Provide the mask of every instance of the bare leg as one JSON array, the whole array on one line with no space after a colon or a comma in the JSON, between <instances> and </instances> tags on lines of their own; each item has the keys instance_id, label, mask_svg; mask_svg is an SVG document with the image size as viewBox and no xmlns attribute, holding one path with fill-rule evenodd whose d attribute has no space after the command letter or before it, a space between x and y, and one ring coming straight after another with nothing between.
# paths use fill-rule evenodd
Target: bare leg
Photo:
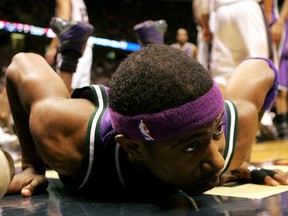
<instances>
[{"instance_id":1,"label":"bare leg","mask_svg":"<svg viewBox=\"0 0 288 216\"><path fill-rule=\"evenodd\" d=\"M280 90L278 94L278 99L277 97L276 104L277 114L286 114L287 112L287 101L286 103L287 97L287 92L285 91Z\"/></svg>"},{"instance_id":2,"label":"bare leg","mask_svg":"<svg viewBox=\"0 0 288 216\"><path fill-rule=\"evenodd\" d=\"M287 114L287 92L283 90L279 90L276 102L276 112L277 114L274 120L278 133L279 138L283 138L287 137L288 133Z\"/></svg>"}]
</instances>

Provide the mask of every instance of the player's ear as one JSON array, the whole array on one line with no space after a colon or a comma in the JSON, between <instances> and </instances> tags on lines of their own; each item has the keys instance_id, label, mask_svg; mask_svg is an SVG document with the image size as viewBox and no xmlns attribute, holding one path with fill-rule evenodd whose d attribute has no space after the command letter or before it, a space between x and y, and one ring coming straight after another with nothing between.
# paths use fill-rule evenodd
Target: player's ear
<instances>
[{"instance_id":1,"label":"player's ear","mask_svg":"<svg viewBox=\"0 0 288 216\"><path fill-rule=\"evenodd\" d=\"M141 141L137 141L129 138L122 134L119 134L115 136L115 140L128 154L131 159L133 158L137 160L142 160L144 159L143 155L143 151L142 150L143 144Z\"/></svg>"}]
</instances>

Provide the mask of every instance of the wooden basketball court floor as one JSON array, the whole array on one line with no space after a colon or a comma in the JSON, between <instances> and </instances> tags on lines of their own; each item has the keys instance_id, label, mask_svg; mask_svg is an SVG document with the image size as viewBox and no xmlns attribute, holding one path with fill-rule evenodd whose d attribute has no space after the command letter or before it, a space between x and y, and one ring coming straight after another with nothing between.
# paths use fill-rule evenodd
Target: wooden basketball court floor
<instances>
[{"instance_id":1,"label":"wooden basketball court floor","mask_svg":"<svg viewBox=\"0 0 288 216\"><path fill-rule=\"evenodd\" d=\"M0 216L13 215L11 216L26 215L41 215L58 216L65 215L69 216L80 215L86 216L87 215L137 215L135 216L144 215L199 215L212 216L216 215L259 216L269 215L282 216L288 215L288 186L278 186L274 187L260 185L250 184L231 183L221 187L217 187L202 195L191 197L183 193L176 194L155 202L131 200L101 200L89 197L71 195L67 193L62 186L55 172L50 171L46 173L50 183L46 193L33 196L29 198L24 198L20 195L10 195L4 196L0 203ZM278 168L288 172L288 140L281 140L279 141L255 143L253 150L251 159L253 163L270 168Z\"/></svg>"}]
</instances>

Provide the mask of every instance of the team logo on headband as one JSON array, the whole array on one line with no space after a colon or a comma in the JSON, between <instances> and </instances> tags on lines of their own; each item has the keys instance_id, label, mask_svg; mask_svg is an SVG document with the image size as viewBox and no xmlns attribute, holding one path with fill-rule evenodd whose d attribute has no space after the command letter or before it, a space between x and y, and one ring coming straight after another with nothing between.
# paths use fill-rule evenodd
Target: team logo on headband
<instances>
[{"instance_id":1,"label":"team logo on headband","mask_svg":"<svg viewBox=\"0 0 288 216\"><path fill-rule=\"evenodd\" d=\"M139 127L140 131L143 136L145 140L150 141L154 141L154 139L151 135L148 129L144 123L142 119L140 123L139 122Z\"/></svg>"}]
</instances>

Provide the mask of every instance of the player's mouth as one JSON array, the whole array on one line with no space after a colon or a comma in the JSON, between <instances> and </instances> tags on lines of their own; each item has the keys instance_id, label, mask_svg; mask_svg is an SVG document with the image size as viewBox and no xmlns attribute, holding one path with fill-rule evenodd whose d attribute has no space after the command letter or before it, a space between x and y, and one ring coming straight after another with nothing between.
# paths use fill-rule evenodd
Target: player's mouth
<instances>
[{"instance_id":1,"label":"player's mouth","mask_svg":"<svg viewBox=\"0 0 288 216\"><path fill-rule=\"evenodd\" d=\"M206 178L202 181L196 182L196 184L199 188L203 192L213 188L219 183L220 175L218 174L216 175L214 175L210 177Z\"/></svg>"}]
</instances>

